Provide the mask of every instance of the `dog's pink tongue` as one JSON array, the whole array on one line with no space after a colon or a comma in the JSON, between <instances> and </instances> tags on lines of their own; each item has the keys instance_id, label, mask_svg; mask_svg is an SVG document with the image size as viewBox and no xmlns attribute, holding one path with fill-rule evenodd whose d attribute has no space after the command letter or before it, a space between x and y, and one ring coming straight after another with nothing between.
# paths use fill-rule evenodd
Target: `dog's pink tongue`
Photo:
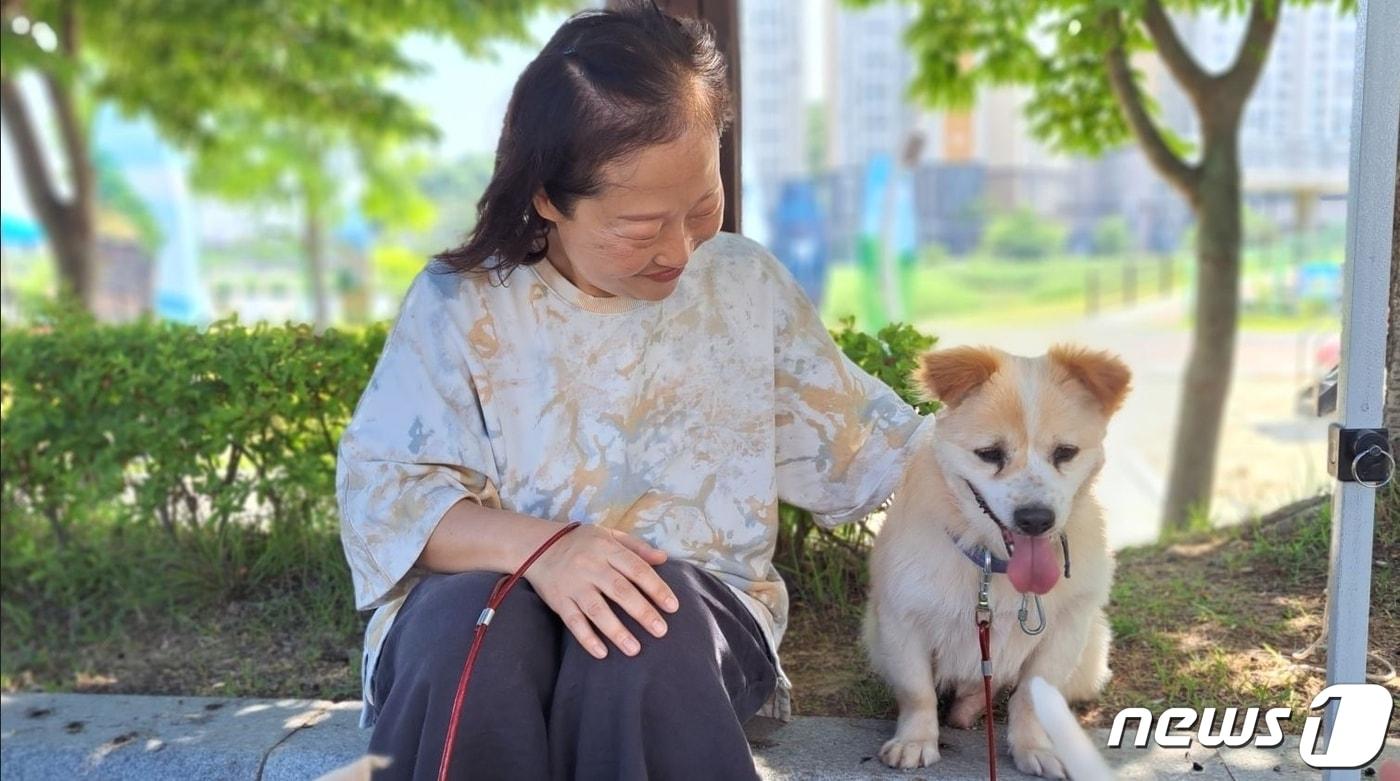
<instances>
[{"instance_id":1,"label":"dog's pink tongue","mask_svg":"<svg viewBox=\"0 0 1400 781\"><path fill-rule=\"evenodd\" d=\"M1016 590L1023 593L1044 594L1050 591L1056 584L1060 576L1060 566L1049 538L1045 536L1034 537L1013 533L1014 551L1007 567L1007 574Z\"/></svg>"}]
</instances>

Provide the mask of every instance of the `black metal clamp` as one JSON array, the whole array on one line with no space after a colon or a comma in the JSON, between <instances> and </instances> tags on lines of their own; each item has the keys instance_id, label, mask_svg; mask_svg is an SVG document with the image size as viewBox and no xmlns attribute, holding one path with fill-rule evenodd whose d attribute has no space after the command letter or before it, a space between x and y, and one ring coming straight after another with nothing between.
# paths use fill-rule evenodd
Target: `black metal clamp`
<instances>
[{"instance_id":1,"label":"black metal clamp","mask_svg":"<svg viewBox=\"0 0 1400 781\"><path fill-rule=\"evenodd\" d=\"M1384 428L1365 428L1355 429L1345 428L1339 423L1332 423L1329 427L1328 462L1328 473L1340 482L1354 482L1370 488L1379 488L1389 483L1393 477L1396 467L1395 457L1391 450L1388 430Z\"/></svg>"}]
</instances>

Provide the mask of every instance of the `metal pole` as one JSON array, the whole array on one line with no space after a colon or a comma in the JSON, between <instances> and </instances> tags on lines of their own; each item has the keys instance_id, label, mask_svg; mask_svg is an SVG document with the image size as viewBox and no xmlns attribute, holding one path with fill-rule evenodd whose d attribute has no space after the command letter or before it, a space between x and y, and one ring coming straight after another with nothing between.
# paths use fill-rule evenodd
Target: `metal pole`
<instances>
[{"instance_id":1,"label":"metal pole","mask_svg":"<svg viewBox=\"0 0 1400 781\"><path fill-rule=\"evenodd\" d=\"M1384 357L1397 155L1397 127L1400 123L1400 41L1394 34L1400 27L1400 2L1361 0L1359 5L1349 173L1347 224L1347 254L1344 272L1341 369L1339 384L1339 408L1343 427L1379 427L1381 423ZM1328 600L1327 684L1365 682L1375 499L1375 490L1353 482L1339 482L1334 493ZM1324 771L1324 780L1360 779L1360 769ZM1329 708L1327 725L1330 732L1333 713Z\"/></svg>"}]
</instances>

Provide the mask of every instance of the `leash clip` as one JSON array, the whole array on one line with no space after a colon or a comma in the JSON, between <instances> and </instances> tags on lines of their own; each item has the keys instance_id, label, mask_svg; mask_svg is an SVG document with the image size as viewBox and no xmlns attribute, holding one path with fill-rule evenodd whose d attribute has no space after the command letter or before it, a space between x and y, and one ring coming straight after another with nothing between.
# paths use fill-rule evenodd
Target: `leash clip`
<instances>
[{"instance_id":1,"label":"leash clip","mask_svg":"<svg viewBox=\"0 0 1400 781\"><path fill-rule=\"evenodd\" d=\"M1040 595L1032 595L1023 593L1021 604L1018 611L1018 620L1021 628L1024 633L1031 636L1037 636L1045 630L1047 623ZM1029 602L1033 599L1037 615L1038 623L1034 628L1028 627L1029 609Z\"/></svg>"},{"instance_id":2,"label":"leash clip","mask_svg":"<svg viewBox=\"0 0 1400 781\"><path fill-rule=\"evenodd\" d=\"M989 625L992 617L992 612L989 599L989 590L992 571L992 553L984 548L977 604L975 610L976 624L981 625Z\"/></svg>"}]
</instances>

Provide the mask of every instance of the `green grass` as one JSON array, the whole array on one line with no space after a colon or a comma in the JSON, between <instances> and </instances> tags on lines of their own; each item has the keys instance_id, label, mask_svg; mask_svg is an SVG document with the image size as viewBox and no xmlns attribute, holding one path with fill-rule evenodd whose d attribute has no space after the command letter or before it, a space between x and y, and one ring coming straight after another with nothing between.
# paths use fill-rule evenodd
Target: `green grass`
<instances>
[{"instance_id":1,"label":"green grass","mask_svg":"<svg viewBox=\"0 0 1400 781\"><path fill-rule=\"evenodd\" d=\"M1059 257L1036 261L1013 261L985 258L958 260L940 259L915 268L910 299L913 310L904 318L912 323L952 319L993 322L1019 321L1080 316L1086 312L1089 280L1093 273L1098 277L1100 312L1124 307L1125 276L1123 259ZM822 316L830 323L859 312L863 283L856 266L842 263L829 269ZM1136 264L1136 302L1147 302L1160 297L1160 269L1156 260ZM1179 288L1186 278L1178 260L1173 271L1174 284Z\"/></svg>"},{"instance_id":2,"label":"green grass","mask_svg":"<svg viewBox=\"0 0 1400 781\"><path fill-rule=\"evenodd\" d=\"M1304 502L1277 517L1229 529L1187 533L1171 541L1122 551L1109 612L1115 640L1112 665L1116 675L1092 717L1104 722L1121 708L1135 705L1204 707L1289 706L1300 720L1310 699L1324 685L1318 659L1294 660L1290 654L1307 646L1320 633L1331 529L1330 504L1325 500ZM1400 586L1392 567L1378 566L1373 571L1371 647L1386 653L1400 645ZM1392 562L1400 552L1400 524L1388 514L1400 511L1400 492L1394 491L1378 515L1374 559Z\"/></svg>"},{"instance_id":3,"label":"green grass","mask_svg":"<svg viewBox=\"0 0 1400 781\"><path fill-rule=\"evenodd\" d=\"M907 322L934 324L955 320L965 324L1025 324L1086 315L1090 275L1098 275L1099 312L1110 312L1128 307L1125 258L1056 256L1033 262L976 256L957 260L935 255L914 269ZM1306 306L1299 312L1286 312L1271 304L1279 295L1274 289L1280 260L1276 250L1249 248L1242 253L1242 271L1262 297L1260 304L1241 308L1241 329L1285 332L1338 330L1339 316L1315 305ZM824 321L835 324L844 316L859 314L864 282L853 263L838 263L829 268L822 310ZM1160 300L1164 294L1162 260L1138 258L1132 265L1135 270L1134 301L1139 304ZM1169 258L1170 290L1174 296L1187 292L1192 284L1193 260L1186 251ZM1318 257L1335 257L1339 251L1314 253ZM1180 327L1191 328L1189 316Z\"/></svg>"},{"instance_id":4,"label":"green grass","mask_svg":"<svg viewBox=\"0 0 1400 781\"><path fill-rule=\"evenodd\" d=\"M348 697L357 694L361 619L353 609L351 585L334 525L322 522L265 531L239 527L218 535L208 528L174 541L161 530L88 519L67 547L55 544L35 518L7 512L4 527L3 573L0 577L0 678L5 688L86 689L132 692L252 696Z\"/></svg>"}]
</instances>

